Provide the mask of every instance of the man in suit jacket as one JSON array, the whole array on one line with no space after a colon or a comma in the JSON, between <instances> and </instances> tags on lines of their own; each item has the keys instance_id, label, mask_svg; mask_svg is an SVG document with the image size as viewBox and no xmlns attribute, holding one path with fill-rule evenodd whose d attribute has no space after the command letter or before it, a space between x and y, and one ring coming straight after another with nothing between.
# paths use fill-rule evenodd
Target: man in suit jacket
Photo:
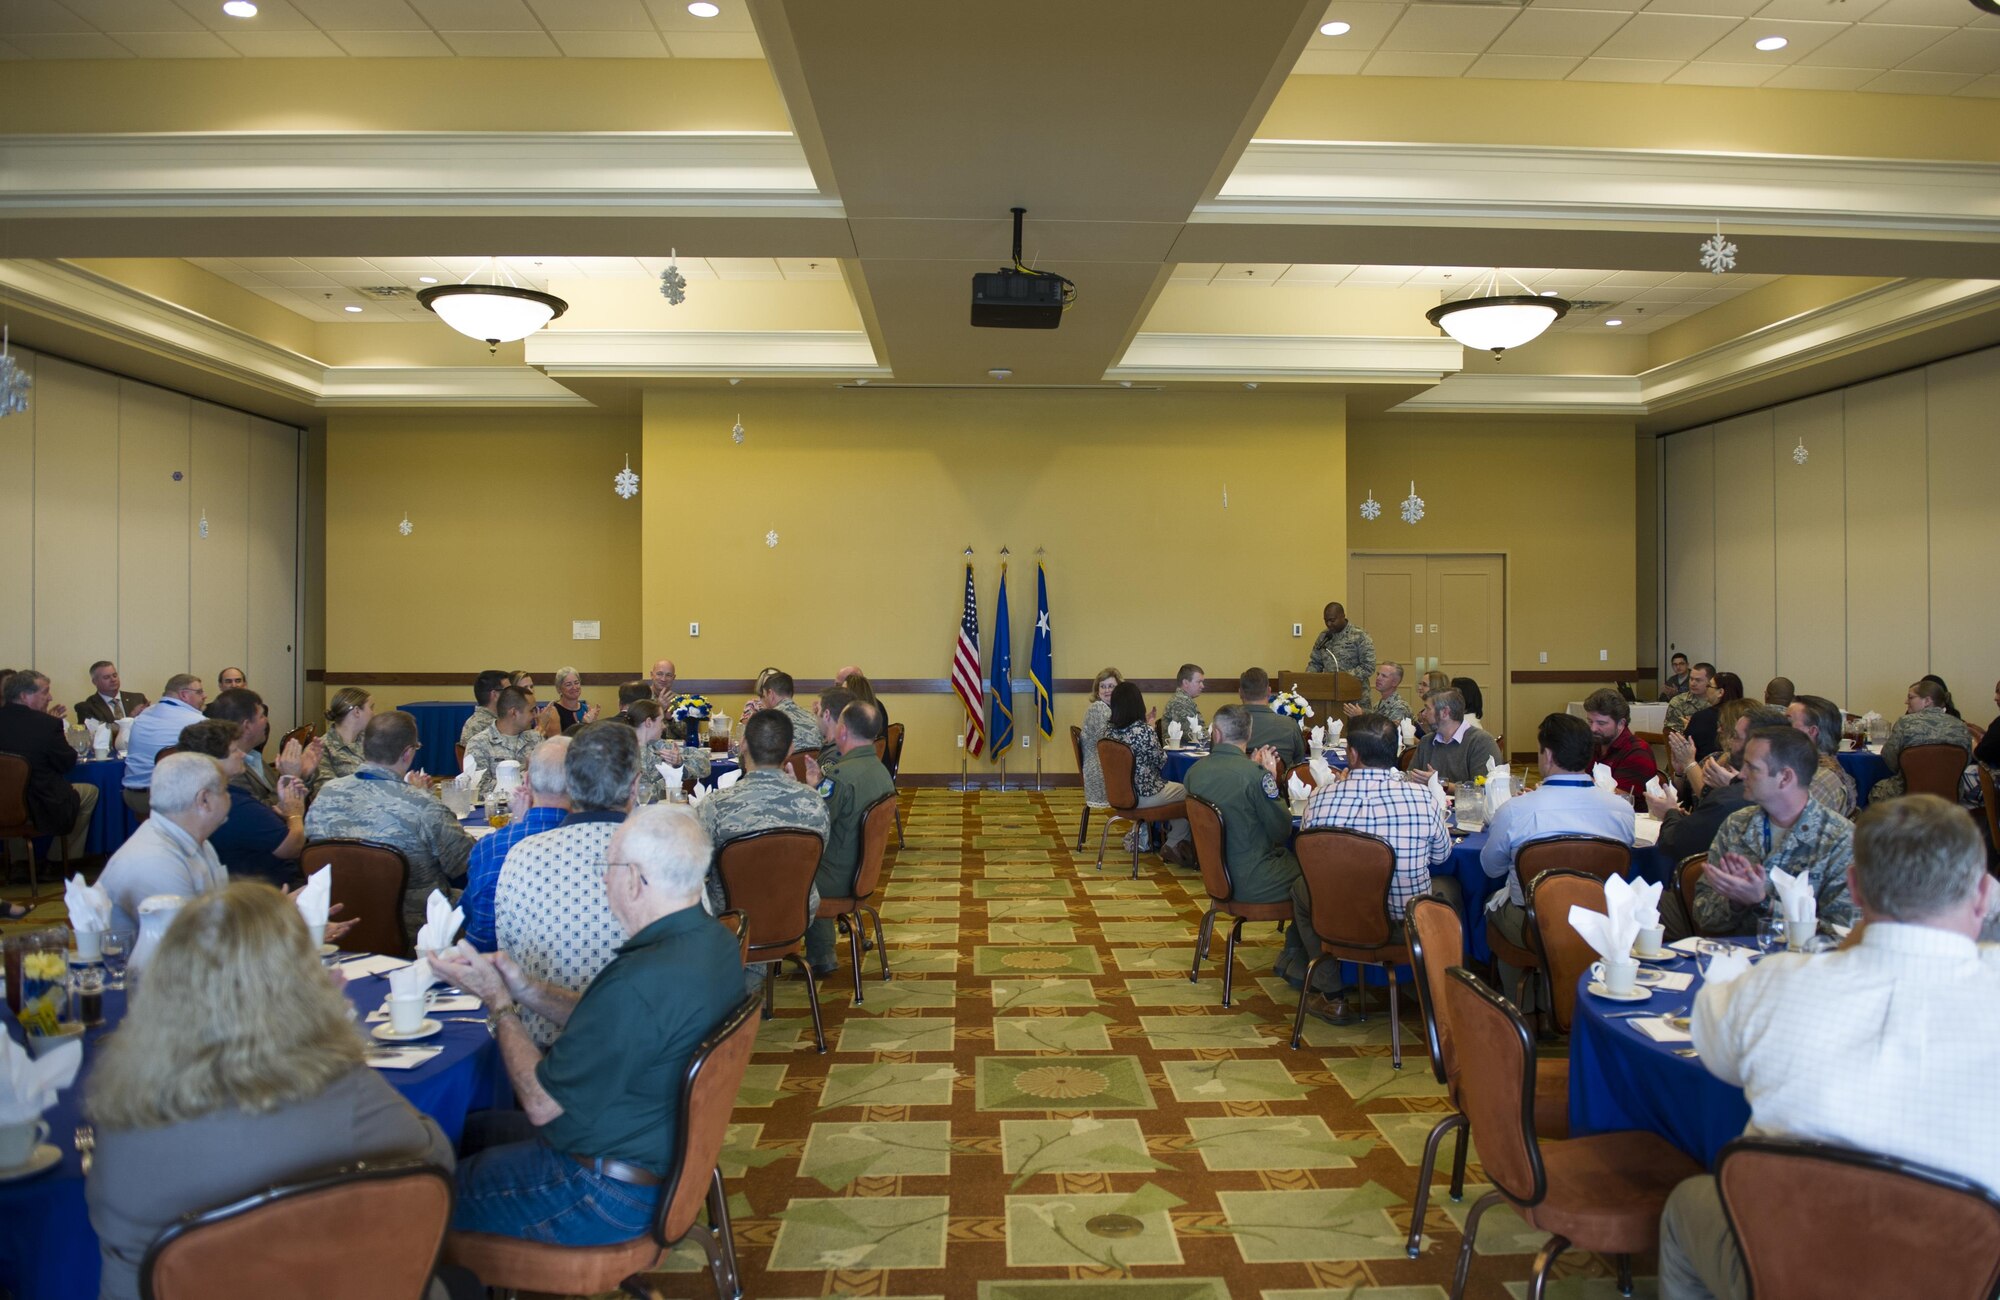
<instances>
[{"instance_id":1,"label":"man in suit jacket","mask_svg":"<svg viewBox=\"0 0 2000 1300\"><path fill-rule=\"evenodd\" d=\"M39 831L65 835L68 861L80 859L99 793L95 785L72 785L65 776L78 762L61 720L48 712L51 692L49 678L32 669L24 669L9 676L0 686L0 751L20 756L30 765L26 797L29 818Z\"/></svg>"},{"instance_id":2,"label":"man in suit jacket","mask_svg":"<svg viewBox=\"0 0 2000 1300\"><path fill-rule=\"evenodd\" d=\"M1249 716L1251 726L1247 746L1251 752L1268 745L1273 748L1286 769L1307 760L1307 746L1299 727L1293 719L1277 714L1269 702L1272 694L1268 674L1262 669L1253 667L1243 671L1239 678L1239 697Z\"/></svg>"},{"instance_id":3,"label":"man in suit jacket","mask_svg":"<svg viewBox=\"0 0 2000 1300\"><path fill-rule=\"evenodd\" d=\"M90 675L96 693L77 704L73 711L79 724L88 719L109 724L120 718L137 716L149 703L145 694L121 691L121 680L115 664L110 661L99 661L91 666Z\"/></svg>"},{"instance_id":4,"label":"man in suit jacket","mask_svg":"<svg viewBox=\"0 0 2000 1300\"><path fill-rule=\"evenodd\" d=\"M1275 748L1261 745L1246 755L1244 747L1251 737L1252 715L1245 705L1231 705L1218 710L1212 723L1214 742L1210 755L1194 764L1185 778L1188 795L1206 800L1220 813L1223 824L1224 852L1234 900L1242 902L1277 902L1286 900L1302 872L1289 844L1292 828L1289 810L1277 782L1285 770Z\"/></svg>"}]
</instances>

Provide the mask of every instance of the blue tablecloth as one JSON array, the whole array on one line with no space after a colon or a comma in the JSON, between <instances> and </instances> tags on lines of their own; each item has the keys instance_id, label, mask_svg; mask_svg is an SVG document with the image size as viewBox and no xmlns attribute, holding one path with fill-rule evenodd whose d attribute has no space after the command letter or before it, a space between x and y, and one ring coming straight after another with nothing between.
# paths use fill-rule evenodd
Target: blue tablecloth
<instances>
[{"instance_id":1,"label":"blue tablecloth","mask_svg":"<svg viewBox=\"0 0 2000 1300\"><path fill-rule=\"evenodd\" d=\"M1613 1003L1584 992L1589 973L1581 976L1570 1040L1570 1125L1575 1135L1631 1130L1654 1132L1710 1170L1724 1145L1741 1135L1750 1117L1743 1091L1712 1076L1699 1059L1675 1056L1676 1045L1654 1041L1624 1019L1606 1019L1610 1013L1641 1009L1635 1004ZM1662 969L1694 974L1694 984L1682 993L1655 992L1647 1005L1664 1014L1691 1007L1702 981L1695 961L1689 957Z\"/></svg>"},{"instance_id":2,"label":"blue tablecloth","mask_svg":"<svg viewBox=\"0 0 2000 1300\"><path fill-rule=\"evenodd\" d=\"M1478 859L1490 836L1484 829L1472 833L1455 844L1450 869L1459 882L1465 898L1467 956L1478 961L1490 960L1492 953L1486 937L1485 908L1491 895L1505 887L1506 876L1488 877ZM1637 844L1631 850L1631 875L1650 882L1665 883L1670 877L1672 865L1653 845Z\"/></svg>"},{"instance_id":3,"label":"blue tablecloth","mask_svg":"<svg viewBox=\"0 0 2000 1300\"><path fill-rule=\"evenodd\" d=\"M1875 783L1891 775L1888 766L1880 756L1868 750L1844 750L1837 751L1836 758L1844 770L1856 783L1858 799L1857 807L1866 807L1869 800L1869 792Z\"/></svg>"},{"instance_id":4,"label":"blue tablecloth","mask_svg":"<svg viewBox=\"0 0 2000 1300\"><path fill-rule=\"evenodd\" d=\"M1165 750L1162 766L1162 777L1168 782L1184 782L1187 771L1198 761L1207 756L1208 750Z\"/></svg>"},{"instance_id":5,"label":"blue tablecloth","mask_svg":"<svg viewBox=\"0 0 2000 1300\"><path fill-rule=\"evenodd\" d=\"M63 1160L49 1171L21 1181L0 1184L0 1291L10 1291L16 1300L89 1300L97 1295L100 1251L87 1214L81 1165L73 1144L74 1130L81 1121L82 1075L45 1116L52 1132L49 1141L63 1151ZM456 1145L468 1112L511 1103L512 1092L493 1042L480 1019L444 1020L440 1055L413 1071L384 1071L384 1078L415 1107L434 1118ZM388 990L386 978L368 977L350 982L347 992L362 1017L380 1005ZM125 1013L125 994L106 992L107 1026L85 1034L85 1075L95 1046ZM17 1025L9 1015L7 1025L19 1041Z\"/></svg>"},{"instance_id":6,"label":"blue tablecloth","mask_svg":"<svg viewBox=\"0 0 2000 1300\"><path fill-rule=\"evenodd\" d=\"M464 724L476 707L472 702L422 701L396 705L398 709L409 713L415 718L422 747L418 752L416 766L434 776L455 776L460 770L455 747Z\"/></svg>"},{"instance_id":7,"label":"blue tablecloth","mask_svg":"<svg viewBox=\"0 0 2000 1300\"><path fill-rule=\"evenodd\" d=\"M83 852L88 855L108 855L117 851L138 823L124 803L122 793L125 764L124 759L84 760L76 764L66 776L73 785L93 785L99 792ZM53 837L44 837L37 841L38 851L46 854Z\"/></svg>"}]
</instances>

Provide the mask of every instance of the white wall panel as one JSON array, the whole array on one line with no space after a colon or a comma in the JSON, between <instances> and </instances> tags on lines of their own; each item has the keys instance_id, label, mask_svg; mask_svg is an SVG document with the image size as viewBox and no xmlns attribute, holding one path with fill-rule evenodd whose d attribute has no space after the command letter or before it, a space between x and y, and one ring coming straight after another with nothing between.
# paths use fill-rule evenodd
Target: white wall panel
<instances>
[{"instance_id":1,"label":"white wall panel","mask_svg":"<svg viewBox=\"0 0 2000 1300\"><path fill-rule=\"evenodd\" d=\"M1920 369L1849 388L1845 394L1847 605L1849 656L1849 708L1858 712L1872 709L1891 717L1901 713L1907 685L1928 670L1930 633L1928 492L1925 375Z\"/></svg>"},{"instance_id":2,"label":"white wall panel","mask_svg":"<svg viewBox=\"0 0 2000 1300\"><path fill-rule=\"evenodd\" d=\"M249 424L248 488L247 505L253 543L247 559L247 668L252 684L264 698L276 730L283 731L297 724L296 655L297 606L299 601L297 551L300 433L293 428L253 417Z\"/></svg>"},{"instance_id":3,"label":"white wall panel","mask_svg":"<svg viewBox=\"0 0 2000 1300\"><path fill-rule=\"evenodd\" d=\"M1666 625L1663 631L1670 652L1687 653L1691 662L1711 660L1715 650L1715 520L1714 429L1701 427L1666 439L1664 483L1666 519Z\"/></svg>"},{"instance_id":4,"label":"white wall panel","mask_svg":"<svg viewBox=\"0 0 2000 1300\"><path fill-rule=\"evenodd\" d=\"M35 417L34 666L51 676L59 699L72 703L89 692L88 665L98 658L117 658L119 625L119 380L101 372L43 356L37 363L37 382L30 395ZM158 684L143 688L130 681L127 687L152 692Z\"/></svg>"},{"instance_id":5,"label":"white wall panel","mask_svg":"<svg viewBox=\"0 0 2000 1300\"><path fill-rule=\"evenodd\" d=\"M1939 362L1927 368L1929 437L1931 669L1949 683L1966 718L1981 721L1990 719L1990 693L2000 672L2000 570L1991 541L1996 520L2000 515L2000 448L1996 448L1996 429L2000 429L2000 349Z\"/></svg>"},{"instance_id":6,"label":"white wall panel","mask_svg":"<svg viewBox=\"0 0 2000 1300\"><path fill-rule=\"evenodd\" d=\"M174 673L211 671L191 664L189 653L189 537L192 521L189 506L189 430L191 398L135 381L122 380L119 401L119 662L127 684L157 700L163 683Z\"/></svg>"},{"instance_id":7,"label":"white wall panel","mask_svg":"<svg viewBox=\"0 0 2000 1300\"><path fill-rule=\"evenodd\" d=\"M0 419L0 556L6 559L0 566L0 667L27 667L34 656L34 565L23 560L33 555L35 507L35 405L31 402L28 411ZM37 356L15 349L11 355L32 380L35 373Z\"/></svg>"},{"instance_id":8,"label":"white wall panel","mask_svg":"<svg viewBox=\"0 0 2000 1300\"><path fill-rule=\"evenodd\" d=\"M1775 576L1772 414L1765 410L1720 423L1714 430L1715 498L1715 587L1716 639L1713 661L1719 669L1740 675L1747 693L1760 699L1763 686L1775 673Z\"/></svg>"},{"instance_id":9,"label":"white wall panel","mask_svg":"<svg viewBox=\"0 0 2000 1300\"><path fill-rule=\"evenodd\" d=\"M1822 695L1844 705L1847 686L1844 410L1844 395L1834 392L1788 404L1773 411L1776 460L1776 670L1793 679L1798 691ZM1803 439L1808 455L1804 465L1794 462L1793 451Z\"/></svg>"},{"instance_id":10,"label":"white wall panel","mask_svg":"<svg viewBox=\"0 0 2000 1300\"><path fill-rule=\"evenodd\" d=\"M190 644L191 671L202 675L212 695L220 690L216 678L225 666L244 667L248 649L249 465L249 429L251 417L242 412L196 400L191 415L189 572ZM209 526L207 538L201 537L199 523L205 514Z\"/></svg>"}]
</instances>

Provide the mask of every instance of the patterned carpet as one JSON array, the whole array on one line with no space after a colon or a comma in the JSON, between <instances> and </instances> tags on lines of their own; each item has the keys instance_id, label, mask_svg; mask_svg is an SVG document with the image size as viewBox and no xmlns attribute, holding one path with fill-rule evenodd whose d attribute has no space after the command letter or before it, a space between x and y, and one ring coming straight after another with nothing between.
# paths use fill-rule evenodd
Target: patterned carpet
<instances>
[{"instance_id":1,"label":"patterned carpet","mask_svg":"<svg viewBox=\"0 0 2000 1300\"><path fill-rule=\"evenodd\" d=\"M757 1299L841 1295L1021 1300L1443 1300L1467 1207L1484 1189L1474 1151L1465 1204L1450 1204L1440 1174L1420 1260L1403 1253L1423 1138L1445 1105L1407 1011L1404 1070L1391 1071L1385 1018L1341 1030L1310 1019L1301 1050L1284 1046L1296 994L1270 973L1279 938L1268 924L1246 931L1231 1010L1220 1008L1220 956L1190 985L1193 933L1206 901L1197 880L1144 857L1135 882L1114 837L1101 875L1094 854L1072 852L1082 794L1074 789L1044 794L923 791L905 797L906 849L893 849L881 897L893 980L881 984L870 953L864 1003L855 1007L846 965L821 988L830 1052L815 1053L801 982L786 980L745 1080L724 1162L746 1295ZM1520 1298L1541 1236L1501 1209L1483 1222L1469 1296ZM1574 1253L1562 1259L1550 1295L1570 1300L1617 1295L1610 1260ZM667 1295L707 1295L691 1254L659 1282Z\"/></svg>"}]
</instances>

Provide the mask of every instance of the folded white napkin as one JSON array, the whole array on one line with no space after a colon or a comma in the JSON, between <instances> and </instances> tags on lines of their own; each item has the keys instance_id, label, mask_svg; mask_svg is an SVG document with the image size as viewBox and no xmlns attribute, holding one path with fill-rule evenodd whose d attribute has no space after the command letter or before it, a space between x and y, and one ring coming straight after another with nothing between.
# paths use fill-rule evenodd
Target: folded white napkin
<instances>
[{"instance_id":1,"label":"folded white napkin","mask_svg":"<svg viewBox=\"0 0 2000 1300\"><path fill-rule=\"evenodd\" d=\"M399 968L386 972L393 997L418 996L426 993L434 980L427 960L420 958Z\"/></svg>"},{"instance_id":2,"label":"folded white napkin","mask_svg":"<svg viewBox=\"0 0 2000 1300\"><path fill-rule=\"evenodd\" d=\"M1326 745L1330 748L1339 746L1345 723L1339 719L1332 719L1326 725Z\"/></svg>"},{"instance_id":3,"label":"folded white napkin","mask_svg":"<svg viewBox=\"0 0 2000 1300\"><path fill-rule=\"evenodd\" d=\"M682 789L684 781L683 767L662 762L657 762L656 767L661 777L669 799L676 792Z\"/></svg>"},{"instance_id":4,"label":"folded white napkin","mask_svg":"<svg viewBox=\"0 0 2000 1300\"><path fill-rule=\"evenodd\" d=\"M1310 760L1308 767L1315 787L1327 784L1333 779L1333 773L1330 765L1324 758L1315 757Z\"/></svg>"},{"instance_id":5,"label":"folded white napkin","mask_svg":"<svg viewBox=\"0 0 2000 1300\"><path fill-rule=\"evenodd\" d=\"M1311 795L1311 790L1297 775L1288 777L1287 784L1288 797L1295 801L1307 799Z\"/></svg>"},{"instance_id":6,"label":"folded white napkin","mask_svg":"<svg viewBox=\"0 0 2000 1300\"><path fill-rule=\"evenodd\" d=\"M1752 965L1750 953L1742 948L1731 947L1726 951L1712 957L1704 973L1704 987L1716 987L1730 982L1748 971Z\"/></svg>"},{"instance_id":7,"label":"folded white napkin","mask_svg":"<svg viewBox=\"0 0 2000 1300\"><path fill-rule=\"evenodd\" d=\"M307 927L323 926L327 923L330 906L331 866L324 866L310 874L306 883L293 898Z\"/></svg>"},{"instance_id":8,"label":"folded white napkin","mask_svg":"<svg viewBox=\"0 0 2000 1300\"><path fill-rule=\"evenodd\" d=\"M1660 776L1656 774L1648 780L1645 790L1646 794L1672 803L1676 800L1673 792L1669 786L1665 784Z\"/></svg>"},{"instance_id":9,"label":"folded white napkin","mask_svg":"<svg viewBox=\"0 0 2000 1300\"><path fill-rule=\"evenodd\" d=\"M1326 724L1320 724L1311 728L1309 733L1311 741L1318 746L1325 743Z\"/></svg>"},{"instance_id":10,"label":"folded white napkin","mask_svg":"<svg viewBox=\"0 0 2000 1300\"><path fill-rule=\"evenodd\" d=\"M102 931L108 928L112 904L107 892L102 887L88 885L79 874L66 880L64 888L65 902L72 928L79 932Z\"/></svg>"},{"instance_id":11,"label":"folded white napkin","mask_svg":"<svg viewBox=\"0 0 2000 1300\"><path fill-rule=\"evenodd\" d=\"M715 787L718 791L728 789L742 777L742 770L738 770L722 774L717 780Z\"/></svg>"},{"instance_id":12,"label":"folded white napkin","mask_svg":"<svg viewBox=\"0 0 2000 1300\"><path fill-rule=\"evenodd\" d=\"M1169 746L1179 746L1181 742L1183 733L1181 722L1177 719L1168 721L1165 728Z\"/></svg>"},{"instance_id":13,"label":"folded white napkin","mask_svg":"<svg viewBox=\"0 0 2000 1300\"><path fill-rule=\"evenodd\" d=\"M1635 816L1634 827L1634 843L1645 845L1656 845L1663 828L1663 821L1646 813L1640 813Z\"/></svg>"},{"instance_id":14,"label":"folded white napkin","mask_svg":"<svg viewBox=\"0 0 2000 1300\"><path fill-rule=\"evenodd\" d=\"M462 772L455 779L455 783L459 788L476 791L480 785L483 774L483 770L477 761L469 759L465 762Z\"/></svg>"},{"instance_id":15,"label":"folded white napkin","mask_svg":"<svg viewBox=\"0 0 2000 1300\"><path fill-rule=\"evenodd\" d=\"M1499 760L1489 760L1485 790L1488 821L1513 796L1509 767Z\"/></svg>"},{"instance_id":16,"label":"folded white napkin","mask_svg":"<svg viewBox=\"0 0 2000 1300\"><path fill-rule=\"evenodd\" d=\"M1406 718L1399 722L1399 743L1402 748L1409 748L1415 745L1417 740L1415 723L1411 720Z\"/></svg>"},{"instance_id":17,"label":"folded white napkin","mask_svg":"<svg viewBox=\"0 0 2000 1300\"><path fill-rule=\"evenodd\" d=\"M1882 715L1876 711L1870 710L1862 715L1861 722L1864 728L1880 724L1883 720Z\"/></svg>"},{"instance_id":18,"label":"folded white napkin","mask_svg":"<svg viewBox=\"0 0 2000 1300\"><path fill-rule=\"evenodd\" d=\"M37 1059L5 1034L0 1034L0 1125L31 1123L56 1103L58 1092L70 1086L81 1066L82 1046L80 1038L64 1043Z\"/></svg>"},{"instance_id":19,"label":"folded white napkin","mask_svg":"<svg viewBox=\"0 0 2000 1300\"><path fill-rule=\"evenodd\" d=\"M1568 920L1572 928L1604 958L1629 961L1632 947L1640 926L1631 911L1629 895L1615 905L1607 887L1605 914L1572 904L1568 914Z\"/></svg>"},{"instance_id":20,"label":"folded white napkin","mask_svg":"<svg viewBox=\"0 0 2000 1300\"><path fill-rule=\"evenodd\" d=\"M130 732L136 720L130 717L116 719L114 723L120 750L126 748Z\"/></svg>"},{"instance_id":21,"label":"folded white napkin","mask_svg":"<svg viewBox=\"0 0 2000 1300\"><path fill-rule=\"evenodd\" d=\"M1471 729L1478 729L1481 725L1479 717L1477 713L1468 713L1464 719L1464 727Z\"/></svg>"},{"instance_id":22,"label":"folded white napkin","mask_svg":"<svg viewBox=\"0 0 2000 1300\"><path fill-rule=\"evenodd\" d=\"M1693 1041L1690 1030L1676 1028L1664 1017L1643 1017L1632 1019L1629 1023L1637 1030L1655 1041L1666 1043L1687 1043Z\"/></svg>"},{"instance_id":23,"label":"folded white napkin","mask_svg":"<svg viewBox=\"0 0 2000 1300\"><path fill-rule=\"evenodd\" d=\"M710 788L699 785L688 794L687 801L690 806L698 804L713 792Z\"/></svg>"},{"instance_id":24,"label":"folded white napkin","mask_svg":"<svg viewBox=\"0 0 2000 1300\"><path fill-rule=\"evenodd\" d=\"M1434 770L1429 777L1428 787L1440 811L1446 811L1449 807L1449 800L1438 775Z\"/></svg>"},{"instance_id":25,"label":"folded white napkin","mask_svg":"<svg viewBox=\"0 0 2000 1300\"><path fill-rule=\"evenodd\" d=\"M1617 788L1616 781L1607 764L1597 763L1591 767L1591 777L1596 788L1607 793L1615 793Z\"/></svg>"},{"instance_id":26,"label":"folded white napkin","mask_svg":"<svg viewBox=\"0 0 2000 1300\"><path fill-rule=\"evenodd\" d=\"M100 733L106 731L106 724L100 720L87 718L81 724L88 733L94 738Z\"/></svg>"},{"instance_id":27,"label":"folded white napkin","mask_svg":"<svg viewBox=\"0 0 2000 1300\"><path fill-rule=\"evenodd\" d=\"M1810 926L1816 921L1816 900L1807 877L1802 873L1796 876L1779 869L1773 869L1769 873L1781 914L1787 922L1802 922Z\"/></svg>"},{"instance_id":28,"label":"folded white napkin","mask_svg":"<svg viewBox=\"0 0 2000 1300\"><path fill-rule=\"evenodd\" d=\"M454 908L449 899L441 890L434 889L426 901L426 920L416 938L416 948L419 954L443 952L450 949L463 925L464 913L463 908Z\"/></svg>"},{"instance_id":29,"label":"folded white napkin","mask_svg":"<svg viewBox=\"0 0 2000 1300\"><path fill-rule=\"evenodd\" d=\"M1627 908L1635 923L1635 930L1650 928L1660 924L1658 907L1663 887L1661 883L1641 880L1628 880L1619 876L1612 876L1605 883L1607 907Z\"/></svg>"}]
</instances>

